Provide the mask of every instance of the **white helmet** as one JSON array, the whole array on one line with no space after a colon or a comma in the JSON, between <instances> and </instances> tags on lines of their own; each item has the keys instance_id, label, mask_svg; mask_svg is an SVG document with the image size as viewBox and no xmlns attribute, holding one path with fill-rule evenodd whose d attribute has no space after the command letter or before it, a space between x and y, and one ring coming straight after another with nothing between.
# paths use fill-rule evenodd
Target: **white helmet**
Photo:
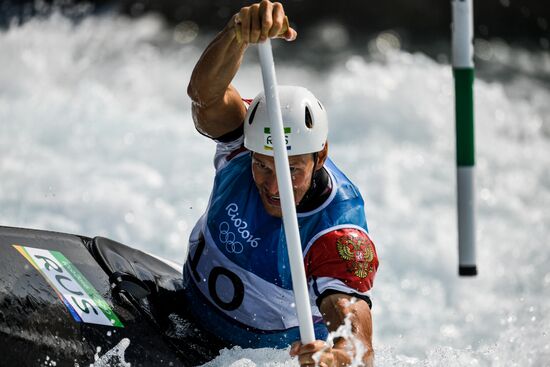
<instances>
[{"instance_id":1,"label":"white helmet","mask_svg":"<svg viewBox=\"0 0 550 367\"><path fill-rule=\"evenodd\" d=\"M328 133L328 119L324 108L317 98L306 88L293 86L279 86L278 90L281 107L282 117L286 140L288 156L319 152L325 147ZM270 128L271 124L269 120L264 92L262 92L254 99L247 112L244 123L244 146L251 151L270 156L274 155Z\"/></svg>"}]
</instances>

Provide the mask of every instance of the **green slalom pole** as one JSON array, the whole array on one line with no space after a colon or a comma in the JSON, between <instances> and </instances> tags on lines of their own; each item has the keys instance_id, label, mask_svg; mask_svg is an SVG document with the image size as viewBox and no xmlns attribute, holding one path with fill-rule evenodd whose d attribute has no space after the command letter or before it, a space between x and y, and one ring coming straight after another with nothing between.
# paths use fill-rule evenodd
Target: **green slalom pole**
<instances>
[{"instance_id":1,"label":"green slalom pole","mask_svg":"<svg viewBox=\"0 0 550 367\"><path fill-rule=\"evenodd\" d=\"M458 222L459 272L460 276L477 276L475 242L476 244L475 227L475 152L474 129L474 98L473 94L474 74L473 51L473 0L452 0L453 25L452 34L453 62L453 72L455 84L455 101L457 169L457 200Z\"/></svg>"}]
</instances>

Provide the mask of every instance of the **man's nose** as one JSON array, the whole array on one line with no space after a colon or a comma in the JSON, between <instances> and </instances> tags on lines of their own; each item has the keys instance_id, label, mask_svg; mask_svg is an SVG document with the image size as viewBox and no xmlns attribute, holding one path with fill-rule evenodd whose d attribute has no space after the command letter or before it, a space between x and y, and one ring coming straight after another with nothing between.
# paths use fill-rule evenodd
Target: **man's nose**
<instances>
[{"instance_id":1,"label":"man's nose","mask_svg":"<svg viewBox=\"0 0 550 367\"><path fill-rule=\"evenodd\" d=\"M271 195L277 195L278 193L278 188L277 179L275 175L273 174L274 175L270 175L270 176L264 183L265 190Z\"/></svg>"}]
</instances>

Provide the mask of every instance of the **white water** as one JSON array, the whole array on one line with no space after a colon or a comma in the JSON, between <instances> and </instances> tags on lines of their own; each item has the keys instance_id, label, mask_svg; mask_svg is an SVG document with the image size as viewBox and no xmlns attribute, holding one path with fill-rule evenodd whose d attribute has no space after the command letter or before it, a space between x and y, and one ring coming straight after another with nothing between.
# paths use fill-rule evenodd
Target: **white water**
<instances>
[{"instance_id":1,"label":"white water","mask_svg":"<svg viewBox=\"0 0 550 367\"><path fill-rule=\"evenodd\" d=\"M124 355L125 351L130 345L130 340L127 338L123 338L116 346L106 352L100 357L101 349L100 347L97 347L97 351L94 357L94 363L88 367L110 367L114 366L121 367L131 367L131 364L125 361Z\"/></svg>"},{"instance_id":2,"label":"white water","mask_svg":"<svg viewBox=\"0 0 550 367\"><path fill-rule=\"evenodd\" d=\"M451 69L424 56L395 51L383 61L366 61L360 53L324 72L291 63L278 63L279 82L302 84L318 94L328 110L331 121L330 146L332 157L358 185L366 199L370 230L382 259L373 294L377 366L550 366L550 178L550 93L536 77L513 77L505 83L476 81L476 116L478 220L478 277L464 280L457 277L454 146ZM0 34L0 224L71 232L91 236L102 235L183 263L187 238L192 226L206 206L213 175L212 160L214 144L198 134L192 126L186 87L193 66L199 56L205 40L193 41L193 26L175 39L155 17L135 21L119 18L86 18L77 27L59 15L43 20L36 19ZM241 350L226 351L208 366L296 366L285 350ZM234 82L245 97L253 97L261 87L258 66L249 59ZM550 71L548 54L534 54L501 46L508 56L503 62L518 59L522 70L534 64L538 73Z\"/></svg>"}]
</instances>

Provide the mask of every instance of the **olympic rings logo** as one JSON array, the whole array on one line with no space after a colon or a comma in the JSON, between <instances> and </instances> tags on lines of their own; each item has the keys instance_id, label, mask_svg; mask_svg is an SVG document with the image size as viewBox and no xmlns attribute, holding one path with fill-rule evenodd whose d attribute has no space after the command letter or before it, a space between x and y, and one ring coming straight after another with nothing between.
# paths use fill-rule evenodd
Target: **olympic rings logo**
<instances>
[{"instance_id":1,"label":"olympic rings logo","mask_svg":"<svg viewBox=\"0 0 550 367\"><path fill-rule=\"evenodd\" d=\"M232 253L239 254L243 252L244 248L241 243L236 241L235 234L229 231L230 227L227 222L222 222L219 226L219 239L222 244L225 244L225 248L228 253Z\"/></svg>"}]
</instances>

